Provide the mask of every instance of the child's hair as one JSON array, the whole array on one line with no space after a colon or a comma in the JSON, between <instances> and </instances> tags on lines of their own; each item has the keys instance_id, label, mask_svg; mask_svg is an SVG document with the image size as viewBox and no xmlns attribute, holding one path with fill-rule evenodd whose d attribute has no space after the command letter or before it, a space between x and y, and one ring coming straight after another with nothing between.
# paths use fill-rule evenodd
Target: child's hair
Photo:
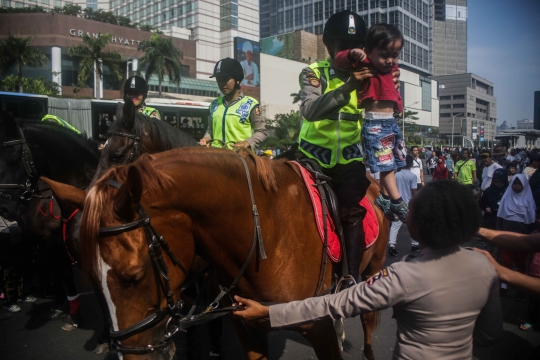
<instances>
[{"instance_id":1,"label":"child's hair","mask_svg":"<svg viewBox=\"0 0 540 360\"><path fill-rule=\"evenodd\" d=\"M399 29L394 26L390 24L380 23L372 26L368 31L366 37L365 46L365 50L370 51L379 48L384 48L390 44L397 41L401 41L401 47L403 47L403 36Z\"/></svg>"}]
</instances>

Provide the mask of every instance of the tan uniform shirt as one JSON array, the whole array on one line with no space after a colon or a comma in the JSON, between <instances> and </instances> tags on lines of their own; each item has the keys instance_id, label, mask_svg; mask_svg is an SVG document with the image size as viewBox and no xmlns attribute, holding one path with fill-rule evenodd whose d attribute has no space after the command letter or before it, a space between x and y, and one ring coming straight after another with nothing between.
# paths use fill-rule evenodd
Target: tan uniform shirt
<instances>
[{"instance_id":1,"label":"tan uniform shirt","mask_svg":"<svg viewBox=\"0 0 540 360\"><path fill-rule=\"evenodd\" d=\"M418 257L410 258L405 261L393 264L379 274L378 278L374 277L338 294L270 306L270 319L272 327L281 327L301 324L324 318L334 319L351 317L363 313L393 307L397 325L397 342L394 353L394 359L432 359L443 360L472 359L473 337L478 343L485 344L495 341L502 333L502 317L499 298L499 283L495 270L484 255L459 247L443 249L424 248Z\"/></svg>"},{"instance_id":2,"label":"tan uniform shirt","mask_svg":"<svg viewBox=\"0 0 540 360\"><path fill-rule=\"evenodd\" d=\"M249 116L253 132L252 136L249 138L244 140L248 142L252 150L267 138L267 133L266 124L262 115L259 109L259 105L257 105L251 112ZM213 129L213 119L211 114L208 119L208 127L206 132L204 138L212 139ZM226 106L230 106L241 100L245 96L241 91L238 98L228 104L225 98L223 98L223 102Z\"/></svg>"}]
</instances>

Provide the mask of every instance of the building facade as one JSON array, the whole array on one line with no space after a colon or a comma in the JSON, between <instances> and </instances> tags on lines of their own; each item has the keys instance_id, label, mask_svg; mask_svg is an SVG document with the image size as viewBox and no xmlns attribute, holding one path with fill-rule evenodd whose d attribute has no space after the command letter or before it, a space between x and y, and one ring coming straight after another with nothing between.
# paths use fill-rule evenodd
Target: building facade
<instances>
[{"instance_id":1,"label":"building facade","mask_svg":"<svg viewBox=\"0 0 540 360\"><path fill-rule=\"evenodd\" d=\"M531 119L523 119L517 121L517 130L529 130L534 129L534 121Z\"/></svg>"},{"instance_id":2,"label":"building facade","mask_svg":"<svg viewBox=\"0 0 540 360\"><path fill-rule=\"evenodd\" d=\"M432 43L431 29L433 16L432 2L423 0L288 0L260 0L260 27L261 38L285 34L300 30L319 35L323 33L324 24L329 17L335 13L346 9L357 13L362 16L368 28L377 23L388 23L396 25L404 35L404 45L400 57L400 66L417 72L424 76L432 75L431 57Z\"/></svg>"},{"instance_id":3,"label":"building facade","mask_svg":"<svg viewBox=\"0 0 540 360\"><path fill-rule=\"evenodd\" d=\"M227 57L234 57L234 37L239 37L256 42L259 42L259 2L255 0L209 0L205 1L169 0L111 0L110 5L111 11L116 15L129 17L132 22L150 25L163 31L172 31L179 28L192 40L196 43L197 51L197 68L196 77L200 79L207 79L213 72L214 66L218 60Z\"/></svg>"},{"instance_id":4,"label":"building facade","mask_svg":"<svg viewBox=\"0 0 540 360\"><path fill-rule=\"evenodd\" d=\"M40 6L46 9L52 9L55 7L62 7L67 4L72 4L81 6L83 9L89 7L95 10L99 9L108 10L110 2L109 0L72 0L68 1L64 0L1 0L1 7L10 7L19 8L31 6Z\"/></svg>"},{"instance_id":5,"label":"building facade","mask_svg":"<svg viewBox=\"0 0 540 360\"><path fill-rule=\"evenodd\" d=\"M494 84L489 81L471 73L453 75L437 76L431 77L439 82L439 98L440 110L439 133L452 143L452 138L455 145L462 144L464 137L470 139L476 144L482 146L492 146L496 133L497 101L494 95Z\"/></svg>"},{"instance_id":6,"label":"building facade","mask_svg":"<svg viewBox=\"0 0 540 360\"><path fill-rule=\"evenodd\" d=\"M467 0L433 0L434 13L433 24L433 76L445 75L462 74L467 73Z\"/></svg>"},{"instance_id":7,"label":"building facade","mask_svg":"<svg viewBox=\"0 0 540 360\"><path fill-rule=\"evenodd\" d=\"M539 130L540 130L540 91L535 91L534 94L534 129Z\"/></svg>"}]
</instances>

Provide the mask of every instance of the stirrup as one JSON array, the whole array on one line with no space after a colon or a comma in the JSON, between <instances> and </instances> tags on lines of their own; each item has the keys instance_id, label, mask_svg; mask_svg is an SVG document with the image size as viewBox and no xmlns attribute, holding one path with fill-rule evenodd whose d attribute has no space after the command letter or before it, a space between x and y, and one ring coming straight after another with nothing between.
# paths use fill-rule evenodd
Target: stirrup
<instances>
[{"instance_id":1,"label":"stirrup","mask_svg":"<svg viewBox=\"0 0 540 360\"><path fill-rule=\"evenodd\" d=\"M342 276L339 280L336 286L334 294L342 291L357 284L356 280L350 274L344 277ZM343 288L342 289L342 284L345 283L345 287Z\"/></svg>"}]
</instances>

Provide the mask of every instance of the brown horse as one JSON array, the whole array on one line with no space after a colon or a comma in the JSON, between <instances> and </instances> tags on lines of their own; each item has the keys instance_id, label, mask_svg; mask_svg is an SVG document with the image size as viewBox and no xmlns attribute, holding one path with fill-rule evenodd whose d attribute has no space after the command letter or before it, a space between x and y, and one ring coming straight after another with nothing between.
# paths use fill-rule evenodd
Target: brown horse
<instances>
[{"instance_id":1,"label":"brown horse","mask_svg":"<svg viewBox=\"0 0 540 360\"><path fill-rule=\"evenodd\" d=\"M196 254L217 267L222 285L229 286L248 256L253 240L254 221L246 174L240 156L228 150L184 148L153 155L144 155L134 164L110 170L86 193L76 188L47 180L58 197L84 209L81 231L82 242L83 270L100 284L109 304L114 330L125 329L166 307L164 296L156 291L156 273L149 255L145 230L139 228L106 236L98 236L100 228L130 223L139 219L138 206L142 205L150 218L152 226L166 239L181 264L189 270ZM245 157L253 186L254 199L259 210L262 234L268 259L262 259L257 252L232 293L266 302L287 302L314 296L321 276L322 243L313 218L311 201L296 167L285 161L272 161L249 155ZM341 359L332 320L323 320L297 328L312 345L319 359ZM267 359L268 350L266 333L270 330L268 320L244 325L235 318L235 328L249 359ZM364 252L361 270L365 278L381 269L384 262L389 225L377 208L377 216L381 227L376 244ZM151 344L162 344L167 330L165 319L154 326L122 341L122 345L139 347ZM164 255L174 299L178 301L181 286L186 277L182 269ZM376 313L362 315L365 337L365 355L372 360L371 333L376 325ZM152 359L170 359L174 353L174 345L168 344L141 358ZM335 265L328 262L322 288L330 287ZM368 195L372 202L378 194L377 185L371 185ZM108 184L109 178L123 183L118 190ZM132 355L124 354L126 359Z\"/></svg>"}]
</instances>

